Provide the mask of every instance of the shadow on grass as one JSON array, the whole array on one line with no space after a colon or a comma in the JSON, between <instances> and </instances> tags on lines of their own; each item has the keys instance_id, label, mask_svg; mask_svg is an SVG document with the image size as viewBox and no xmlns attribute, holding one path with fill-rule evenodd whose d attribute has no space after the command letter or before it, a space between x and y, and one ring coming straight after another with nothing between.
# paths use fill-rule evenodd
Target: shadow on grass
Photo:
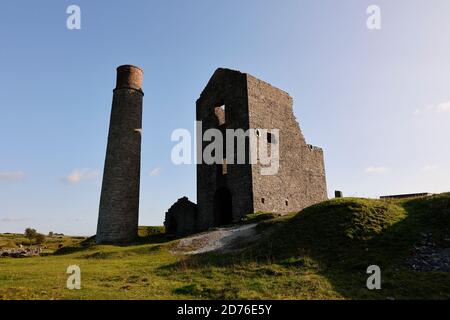
<instances>
[{"instance_id":1,"label":"shadow on grass","mask_svg":"<svg viewBox=\"0 0 450 320\"><path fill-rule=\"evenodd\" d=\"M130 243L124 244L110 244L119 247L131 247L140 245L153 244L161 244L174 240L165 234L163 227L139 227L139 233L138 238L134 241ZM75 245L64 247L58 249L52 254L57 255L63 255L81 252L90 250L96 247L95 236L92 236L80 242ZM112 253L99 253L96 255L92 255L93 258L98 258L107 257L108 255L112 255ZM156 246L150 250L145 249L138 249L134 250L137 252L140 250L146 253L147 251L152 252L160 249L160 246Z\"/></svg>"},{"instance_id":2,"label":"shadow on grass","mask_svg":"<svg viewBox=\"0 0 450 320\"><path fill-rule=\"evenodd\" d=\"M213 268L242 268L247 270L246 277L261 277L267 269L278 270L270 266L298 269L299 272L313 268L315 272L327 278L334 290L344 297L352 299L384 299L392 297L399 299L437 299L450 298L450 273L436 272L416 272L409 270L405 263L415 243L419 241L424 233L432 233L436 243L444 244L449 235L450 221L450 194L442 194L436 196L418 199L393 202L362 199L342 199L329 201L307 208L298 214L286 219L279 219L262 222L257 229L267 235L255 245L236 255L205 254L185 257L173 264L161 267L158 271L161 276L182 278L186 274L206 275ZM382 272L382 290L368 290L365 284L369 275L366 271L369 265L378 265ZM193 296L203 296L207 293L197 288L190 290ZM209 294L210 298L220 298L220 295ZM314 266L307 264L311 260L315 262Z\"/></svg>"},{"instance_id":3,"label":"shadow on grass","mask_svg":"<svg viewBox=\"0 0 450 320\"><path fill-rule=\"evenodd\" d=\"M53 254L54 255L65 255L87 250L95 246L95 236L92 236L80 242L75 245L58 248Z\"/></svg>"}]
</instances>

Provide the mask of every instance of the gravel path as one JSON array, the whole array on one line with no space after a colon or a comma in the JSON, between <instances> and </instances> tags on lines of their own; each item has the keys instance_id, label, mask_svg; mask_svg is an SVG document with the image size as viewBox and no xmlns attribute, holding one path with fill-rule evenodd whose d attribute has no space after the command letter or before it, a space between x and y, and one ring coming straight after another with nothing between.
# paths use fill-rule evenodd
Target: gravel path
<instances>
[{"instance_id":1,"label":"gravel path","mask_svg":"<svg viewBox=\"0 0 450 320\"><path fill-rule=\"evenodd\" d=\"M219 252L223 253L227 252L238 251L243 248L243 244L256 240L258 236L255 229L257 223L225 228L220 228L197 235L181 239L180 241L173 251L173 252L178 253L182 252L186 254L199 254L209 252Z\"/></svg>"}]
</instances>

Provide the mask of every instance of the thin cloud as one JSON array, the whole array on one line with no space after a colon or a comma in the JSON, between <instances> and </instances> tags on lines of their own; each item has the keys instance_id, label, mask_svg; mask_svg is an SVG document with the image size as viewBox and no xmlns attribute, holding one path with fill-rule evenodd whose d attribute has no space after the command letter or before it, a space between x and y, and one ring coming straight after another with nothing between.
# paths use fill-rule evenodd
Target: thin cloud
<instances>
[{"instance_id":1,"label":"thin cloud","mask_svg":"<svg viewBox=\"0 0 450 320\"><path fill-rule=\"evenodd\" d=\"M443 113L450 112L450 101L448 101L435 105L429 105L423 108L417 108L414 112L413 114L416 116L427 113Z\"/></svg>"},{"instance_id":2,"label":"thin cloud","mask_svg":"<svg viewBox=\"0 0 450 320\"><path fill-rule=\"evenodd\" d=\"M379 167L371 166L365 169L365 173L372 174L382 174L387 172L390 170L386 167L380 166Z\"/></svg>"},{"instance_id":3,"label":"thin cloud","mask_svg":"<svg viewBox=\"0 0 450 320\"><path fill-rule=\"evenodd\" d=\"M426 172L429 172L434 171L438 169L438 166L434 165L427 165L422 169Z\"/></svg>"},{"instance_id":4,"label":"thin cloud","mask_svg":"<svg viewBox=\"0 0 450 320\"><path fill-rule=\"evenodd\" d=\"M25 173L21 171L13 171L9 172L0 172L0 181L15 181L23 179L25 177Z\"/></svg>"},{"instance_id":5,"label":"thin cloud","mask_svg":"<svg viewBox=\"0 0 450 320\"><path fill-rule=\"evenodd\" d=\"M93 180L99 177L99 171L95 169L75 169L68 175L63 178L63 181L69 184L76 184L86 180Z\"/></svg>"},{"instance_id":6,"label":"thin cloud","mask_svg":"<svg viewBox=\"0 0 450 320\"><path fill-rule=\"evenodd\" d=\"M160 175L162 172L162 168L158 167L154 169L149 172L149 174L151 177L155 177Z\"/></svg>"},{"instance_id":7,"label":"thin cloud","mask_svg":"<svg viewBox=\"0 0 450 320\"><path fill-rule=\"evenodd\" d=\"M5 217L0 219L0 222L6 223L10 223L23 222L29 220L25 218L11 217Z\"/></svg>"}]
</instances>

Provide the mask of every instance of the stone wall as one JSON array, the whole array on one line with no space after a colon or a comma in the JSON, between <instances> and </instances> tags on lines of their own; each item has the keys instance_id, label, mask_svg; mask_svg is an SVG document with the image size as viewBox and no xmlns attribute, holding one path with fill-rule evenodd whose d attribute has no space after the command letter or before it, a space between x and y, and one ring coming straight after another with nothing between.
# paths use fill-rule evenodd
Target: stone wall
<instances>
[{"instance_id":1,"label":"stone wall","mask_svg":"<svg viewBox=\"0 0 450 320\"><path fill-rule=\"evenodd\" d=\"M297 211L327 198L323 153L322 149L307 144L293 113L293 100L287 93L249 75L236 71L225 69L218 69L211 78L197 102L197 120L202 122L202 134L209 128L228 129L279 129L279 141L268 142L269 151L274 143L279 143L279 172L274 175L261 175L261 164L227 164L225 171L218 165L197 164L197 194L199 210L199 228L203 229L220 224L217 218L217 194L230 191L231 195L232 220L236 222L247 214L260 211L283 213ZM198 143L199 151L203 150L210 142ZM225 105L224 112L216 107Z\"/></svg>"},{"instance_id":2,"label":"stone wall","mask_svg":"<svg viewBox=\"0 0 450 320\"><path fill-rule=\"evenodd\" d=\"M168 234L180 236L186 235L194 233L198 230L197 222L198 218L198 214L197 205L189 200L187 197L182 197L175 202L168 210L165 215L165 220L164 224L167 235Z\"/></svg>"},{"instance_id":3,"label":"stone wall","mask_svg":"<svg viewBox=\"0 0 450 320\"><path fill-rule=\"evenodd\" d=\"M278 144L279 152L279 172L274 175L261 175L261 163L252 166L253 206L255 212L261 211L266 212L284 213L298 211L313 204L327 199L324 163L322 149L307 144L296 119L293 113L293 101L289 94L273 86L250 75L247 75L249 122L251 128L275 129L279 129L279 140L268 143L270 151L272 144ZM263 140L266 137L258 137Z\"/></svg>"},{"instance_id":4,"label":"stone wall","mask_svg":"<svg viewBox=\"0 0 450 320\"><path fill-rule=\"evenodd\" d=\"M220 190L231 193L232 202L232 221L238 221L244 216L253 210L252 190L251 185L251 166L247 164L227 164L226 173L224 177L221 165L197 164L197 196L199 215L199 228L203 230L220 224L217 217L217 206L215 200L220 194ZM247 83L245 74L224 69L218 69L207 84L196 104L196 121L202 121L202 135L207 129L216 128L221 130L230 129L248 129L248 112ZM200 152L210 142L197 143ZM217 108L225 105L225 115L217 112Z\"/></svg>"}]
</instances>

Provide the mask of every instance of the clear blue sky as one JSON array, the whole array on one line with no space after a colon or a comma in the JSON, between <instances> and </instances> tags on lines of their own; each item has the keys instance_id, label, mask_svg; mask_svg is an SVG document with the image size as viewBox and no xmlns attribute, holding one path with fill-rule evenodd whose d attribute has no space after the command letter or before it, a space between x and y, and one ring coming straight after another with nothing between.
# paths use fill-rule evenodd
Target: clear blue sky
<instances>
[{"instance_id":1,"label":"clear blue sky","mask_svg":"<svg viewBox=\"0 0 450 320\"><path fill-rule=\"evenodd\" d=\"M1 1L0 13L0 232L22 232L25 227L32 226L43 232L51 231L87 235L95 233L112 94L115 83L115 68L122 64L136 64L145 70L140 225L162 224L165 212L176 199L184 195L195 201L195 166L173 166L170 159L171 148L170 133L177 128L193 128L195 101L216 68L227 67L247 72L289 92L294 99L294 110L308 142L324 148L329 196L338 188L346 195L376 197L382 194L416 192L441 192L450 190L450 36L450 2L441 0L415 1L358 0L282 1L244 0L213 1L209 0L119 1ZM382 29L375 31L366 28L366 9L371 3L381 7ZM66 8L71 4L80 5L82 15L81 30L68 30Z\"/></svg>"}]
</instances>

